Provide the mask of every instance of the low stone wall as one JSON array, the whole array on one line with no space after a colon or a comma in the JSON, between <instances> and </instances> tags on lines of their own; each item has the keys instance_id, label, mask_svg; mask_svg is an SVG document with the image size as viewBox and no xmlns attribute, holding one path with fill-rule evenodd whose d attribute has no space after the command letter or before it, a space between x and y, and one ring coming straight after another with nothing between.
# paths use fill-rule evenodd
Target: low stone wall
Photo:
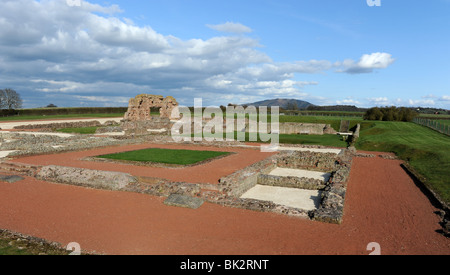
<instances>
[{"instance_id":1,"label":"low stone wall","mask_svg":"<svg viewBox=\"0 0 450 275\"><path fill-rule=\"evenodd\" d=\"M122 127L120 126L106 126L104 127L100 127L96 130L96 134L113 133L119 133L124 131Z\"/></svg>"},{"instance_id":2,"label":"low stone wall","mask_svg":"<svg viewBox=\"0 0 450 275\"><path fill-rule=\"evenodd\" d=\"M296 134L315 135L334 134L338 133L330 126L332 125L322 124L300 123L280 123L279 126L280 130L280 134Z\"/></svg>"},{"instance_id":3,"label":"low stone wall","mask_svg":"<svg viewBox=\"0 0 450 275\"><path fill-rule=\"evenodd\" d=\"M136 142L140 140L126 139L121 140L107 137L95 137L82 135L78 135L70 137L63 137L51 135L20 134L13 132L2 132L0 135L0 151L7 151L18 150L10 154L9 156L34 155L71 151L82 150L107 146L111 146L125 144L130 144Z\"/></svg>"},{"instance_id":4,"label":"low stone wall","mask_svg":"<svg viewBox=\"0 0 450 275\"><path fill-rule=\"evenodd\" d=\"M72 128L79 128L92 127L109 126L116 125L118 124L114 121L108 121L103 124L98 121L90 121L80 122L79 121L75 122L53 123L47 124L34 124L18 126L14 127L14 129L19 130L45 129L53 129Z\"/></svg>"},{"instance_id":5,"label":"low stone wall","mask_svg":"<svg viewBox=\"0 0 450 275\"><path fill-rule=\"evenodd\" d=\"M262 185L282 187L293 188L303 189L310 190L320 190L324 189L328 184L322 180L310 178L288 177L284 177L264 174L260 174L258 178L258 184Z\"/></svg>"},{"instance_id":6,"label":"low stone wall","mask_svg":"<svg viewBox=\"0 0 450 275\"><path fill-rule=\"evenodd\" d=\"M351 137L350 142L351 146L354 146L359 138L360 136L361 125L359 124L357 124L356 128L352 136Z\"/></svg>"},{"instance_id":7,"label":"low stone wall","mask_svg":"<svg viewBox=\"0 0 450 275\"><path fill-rule=\"evenodd\" d=\"M285 123L279 123L279 134L293 134L314 135L337 134L337 131L332 128L330 124L325 124L303 123L287 122ZM266 126L267 132L271 133L271 125L272 124L268 123L264 125ZM247 119L246 124L246 131L248 132L250 127ZM258 125L257 127L259 127L259 123Z\"/></svg>"},{"instance_id":8,"label":"low stone wall","mask_svg":"<svg viewBox=\"0 0 450 275\"><path fill-rule=\"evenodd\" d=\"M174 123L169 120L168 118L152 117L151 120L137 121L132 121L122 120L121 126L125 132L126 135L147 135L152 134L147 130L157 130L164 129L166 130L166 134L170 134L171 129Z\"/></svg>"},{"instance_id":9,"label":"low stone wall","mask_svg":"<svg viewBox=\"0 0 450 275\"><path fill-rule=\"evenodd\" d=\"M307 152L291 151L287 151L279 154L277 161L277 166L281 168L299 169L303 169L307 170L329 172L335 171L337 168L336 158L336 154L330 153Z\"/></svg>"},{"instance_id":10,"label":"low stone wall","mask_svg":"<svg viewBox=\"0 0 450 275\"><path fill-rule=\"evenodd\" d=\"M129 174L124 173L94 170L79 168L55 166L45 166L40 169L36 176L37 179L60 183L69 184L79 186L110 190L116 191L125 189L129 184L137 182L137 179Z\"/></svg>"},{"instance_id":11,"label":"low stone wall","mask_svg":"<svg viewBox=\"0 0 450 275\"><path fill-rule=\"evenodd\" d=\"M219 181L219 190L223 192L229 196L235 197L239 197L252 188L256 185L258 181L258 177L263 173L269 173L276 168L276 155L275 155L264 160L245 168L230 175L222 178Z\"/></svg>"},{"instance_id":12,"label":"low stone wall","mask_svg":"<svg viewBox=\"0 0 450 275\"><path fill-rule=\"evenodd\" d=\"M349 178L352 164L353 155L351 151L347 149L337 156L338 169L332 173L331 177L328 184L322 193L322 200L319 208L309 213L311 219L318 221L338 224L342 223L344 212L345 199L347 188L347 182Z\"/></svg>"},{"instance_id":13,"label":"low stone wall","mask_svg":"<svg viewBox=\"0 0 450 275\"><path fill-rule=\"evenodd\" d=\"M132 192L145 194L164 197L168 197L172 194L178 194L190 196L195 197L201 197L201 186L197 184L193 184L181 182L172 182L168 180L156 178L153 178L152 181L139 179L137 181L130 183L123 188L122 187L122 191Z\"/></svg>"},{"instance_id":14,"label":"low stone wall","mask_svg":"<svg viewBox=\"0 0 450 275\"><path fill-rule=\"evenodd\" d=\"M347 187L345 184L331 184L325 188L324 192L322 192L322 200L319 209L310 212L310 216L313 220L317 221L330 223L341 224L344 213L344 208L346 191Z\"/></svg>"}]
</instances>

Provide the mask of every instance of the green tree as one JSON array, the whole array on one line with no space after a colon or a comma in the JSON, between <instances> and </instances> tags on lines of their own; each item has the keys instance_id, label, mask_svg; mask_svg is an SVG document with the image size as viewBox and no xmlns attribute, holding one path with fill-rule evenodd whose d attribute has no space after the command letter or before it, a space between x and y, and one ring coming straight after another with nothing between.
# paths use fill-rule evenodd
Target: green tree
<instances>
[{"instance_id":1,"label":"green tree","mask_svg":"<svg viewBox=\"0 0 450 275\"><path fill-rule=\"evenodd\" d=\"M399 108L394 106L390 107L379 108L377 107L369 109L365 114L364 117L365 120L372 120L393 121L400 121L409 122L419 115L417 112L410 108L403 107Z\"/></svg>"}]
</instances>

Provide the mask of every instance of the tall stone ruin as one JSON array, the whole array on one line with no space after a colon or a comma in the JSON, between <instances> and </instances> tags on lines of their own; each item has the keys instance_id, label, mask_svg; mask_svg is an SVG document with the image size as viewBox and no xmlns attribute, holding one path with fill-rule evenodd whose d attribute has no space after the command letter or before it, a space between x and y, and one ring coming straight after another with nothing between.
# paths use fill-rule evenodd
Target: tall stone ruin
<instances>
[{"instance_id":1,"label":"tall stone ruin","mask_svg":"<svg viewBox=\"0 0 450 275\"><path fill-rule=\"evenodd\" d=\"M130 99L128 110L125 114L123 122L123 128L127 134L147 134L156 132L157 133L169 132L172 125L171 119L175 119L172 115L172 111L180 104L171 96L166 97L157 95L142 94ZM158 117L151 115L151 108L160 108L160 116Z\"/></svg>"}]
</instances>

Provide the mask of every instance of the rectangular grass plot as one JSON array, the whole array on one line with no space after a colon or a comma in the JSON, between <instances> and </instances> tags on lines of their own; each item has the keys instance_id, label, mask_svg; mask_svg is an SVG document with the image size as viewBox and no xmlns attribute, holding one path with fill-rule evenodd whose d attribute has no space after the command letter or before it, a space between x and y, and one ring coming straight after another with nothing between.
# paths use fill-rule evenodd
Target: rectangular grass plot
<instances>
[{"instance_id":1,"label":"rectangular grass plot","mask_svg":"<svg viewBox=\"0 0 450 275\"><path fill-rule=\"evenodd\" d=\"M100 158L115 160L146 162L169 164L182 165L190 165L195 164L227 155L231 153L225 152L208 151L186 150L160 149L161 148L150 148L147 149L125 152L107 155L97 156Z\"/></svg>"}]
</instances>

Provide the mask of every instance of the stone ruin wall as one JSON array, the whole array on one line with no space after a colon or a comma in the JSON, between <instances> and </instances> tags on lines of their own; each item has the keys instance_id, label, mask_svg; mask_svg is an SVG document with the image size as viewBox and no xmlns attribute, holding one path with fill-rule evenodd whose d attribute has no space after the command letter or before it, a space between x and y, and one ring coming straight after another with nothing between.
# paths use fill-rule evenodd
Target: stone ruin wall
<instances>
[{"instance_id":1,"label":"stone ruin wall","mask_svg":"<svg viewBox=\"0 0 450 275\"><path fill-rule=\"evenodd\" d=\"M338 132L332 128L330 124L326 124L304 123L289 122L285 123L279 123L279 134L288 134L313 135L336 134ZM271 123L266 123L265 128L270 132L271 130ZM248 132L250 128L248 118L246 121L246 126L245 130ZM258 125L257 127L259 127L259 123Z\"/></svg>"},{"instance_id":2,"label":"stone ruin wall","mask_svg":"<svg viewBox=\"0 0 450 275\"><path fill-rule=\"evenodd\" d=\"M163 96L144 94L142 94L130 99L129 104L128 111L125 113L124 120L129 121L145 121L152 120L151 114L150 112L151 108L160 108L160 117L163 118L173 119L172 112L178 105L177 101L173 97L169 96L165 98Z\"/></svg>"},{"instance_id":3,"label":"stone ruin wall","mask_svg":"<svg viewBox=\"0 0 450 275\"><path fill-rule=\"evenodd\" d=\"M149 134L148 130L156 130L165 129L168 134L173 123L170 121L175 118L172 115L173 110L179 105L175 98L169 96L165 98L162 96L156 95L142 94L130 99L128 109L124 116L124 120L122 122L122 126L126 134L136 134L140 135L145 134ZM160 117L151 117L151 108L160 108Z\"/></svg>"}]
</instances>

